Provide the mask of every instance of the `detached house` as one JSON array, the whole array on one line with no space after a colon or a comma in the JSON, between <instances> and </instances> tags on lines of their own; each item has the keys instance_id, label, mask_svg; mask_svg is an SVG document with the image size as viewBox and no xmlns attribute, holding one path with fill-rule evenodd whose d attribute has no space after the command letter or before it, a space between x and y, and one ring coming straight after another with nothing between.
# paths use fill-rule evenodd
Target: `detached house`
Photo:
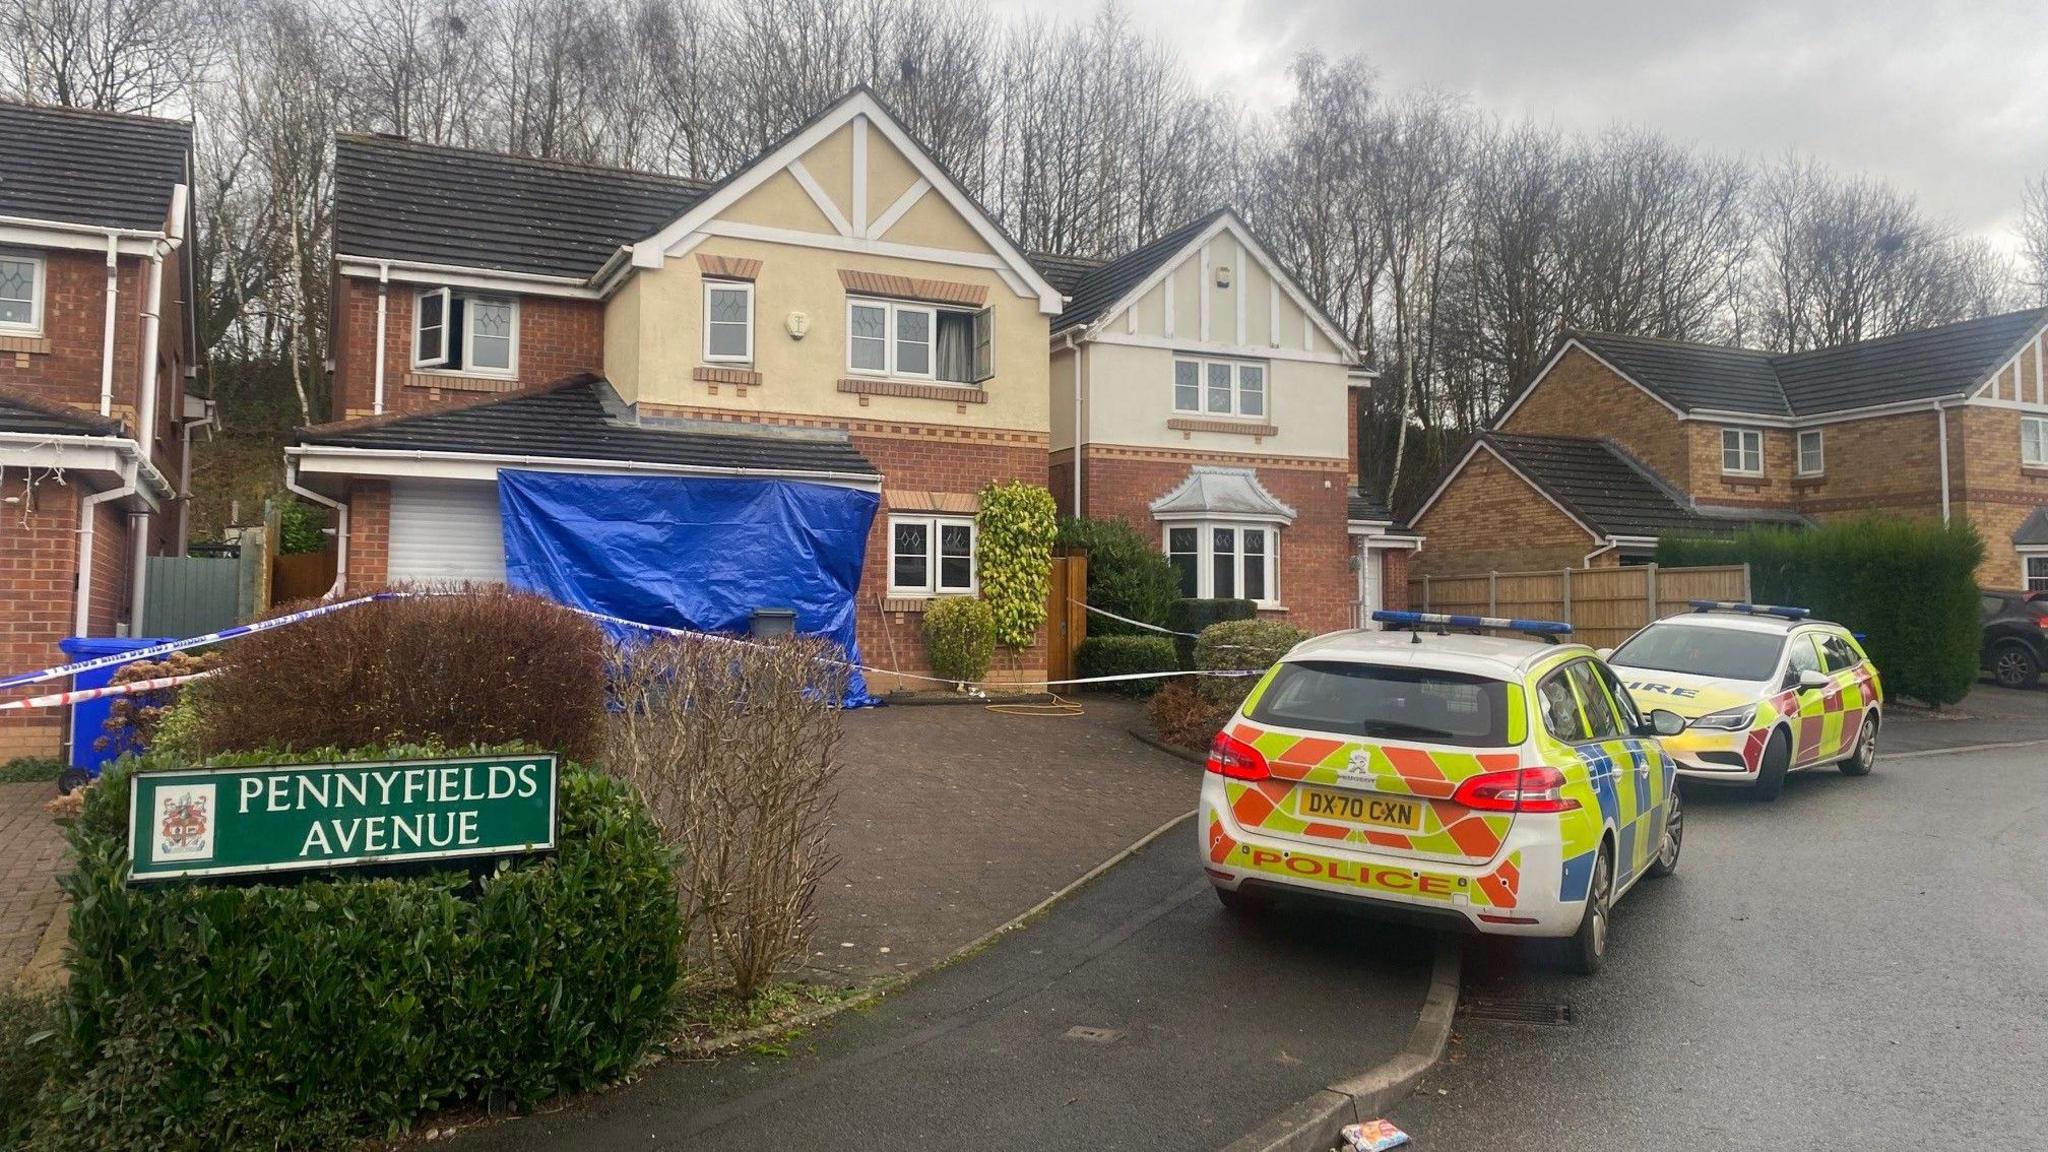
<instances>
[{"instance_id":1,"label":"detached house","mask_svg":"<svg viewBox=\"0 0 2048 1152\"><path fill-rule=\"evenodd\" d=\"M1472 445L1411 518L1429 542L1414 560L1419 571L1442 573L1642 562L1663 535L1712 535L1746 523L1797 523L1868 511L1971 520L1984 535L1988 552L1978 577L1984 585L2048 588L2048 388L2043 382L2048 310L2035 309L1790 355L1599 333L1568 333L1542 370Z\"/></svg>"},{"instance_id":2,"label":"detached house","mask_svg":"<svg viewBox=\"0 0 2048 1152\"><path fill-rule=\"evenodd\" d=\"M976 494L989 481L1045 481L1048 443L1047 321L1063 308L1059 292L871 94L857 90L718 185L362 136L337 141L334 401L339 421L301 431L286 457L293 489L338 508L346 522L339 585L351 592L399 581L500 580L511 578L636 620L733 626L732 610L799 594L800 626L857 641L871 664L922 670L921 610L933 595L976 591ZM1042 675L1043 647L1013 661L1012 678ZM858 521L851 571L842 535ZM694 484L636 487L634 481L679 479Z\"/></svg>"},{"instance_id":3,"label":"detached house","mask_svg":"<svg viewBox=\"0 0 2048 1152\"><path fill-rule=\"evenodd\" d=\"M11 674L63 662L57 641L72 635L110 636L130 629L141 618L146 557L181 549L186 375L193 356L192 275L182 248L191 220L191 126L163 120L0 102L0 502L0 660ZM56 754L63 738L64 710L0 713L0 758Z\"/></svg>"},{"instance_id":4,"label":"detached house","mask_svg":"<svg viewBox=\"0 0 2048 1152\"><path fill-rule=\"evenodd\" d=\"M1340 328L1301 290L1234 212L1224 209L1198 219L1109 262L1042 257L1042 266L1069 299L1052 323L1050 487L1065 514L1122 519L1151 536L1179 572L1185 596L1251 598L1262 611L1316 632L1351 626L1355 611L1404 605L1406 554L1415 544L1377 501L1358 493L1358 403L1370 379Z\"/></svg>"}]
</instances>

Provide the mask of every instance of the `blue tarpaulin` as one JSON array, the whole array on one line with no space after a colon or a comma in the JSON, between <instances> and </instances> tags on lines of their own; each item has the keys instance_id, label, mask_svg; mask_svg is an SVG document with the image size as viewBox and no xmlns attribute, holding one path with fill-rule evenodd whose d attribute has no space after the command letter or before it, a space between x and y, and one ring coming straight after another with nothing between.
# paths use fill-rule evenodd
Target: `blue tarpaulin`
<instances>
[{"instance_id":1,"label":"blue tarpaulin","mask_svg":"<svg viewBox=\"0 0 2048 1152\"><path fill-rule=\"evenodd\" d=\"M756 608L793 608L798 633L832 639L858 664L855 611L868 533L880 499L874 492L794 481L714 478L614 476L501 470L498 478L508 581L513 587L541 593L566 604L642 623L743 635ZM864 680L855 669L846 705L869 703Z\"/></svg>"}]
</instances>

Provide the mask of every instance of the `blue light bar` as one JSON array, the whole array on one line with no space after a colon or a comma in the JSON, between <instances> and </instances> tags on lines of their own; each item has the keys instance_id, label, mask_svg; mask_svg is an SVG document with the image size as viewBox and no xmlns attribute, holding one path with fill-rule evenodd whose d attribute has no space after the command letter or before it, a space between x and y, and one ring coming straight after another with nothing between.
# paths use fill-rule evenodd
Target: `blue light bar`
<instances>
[{"instance_id":1,"label":"blue light bar","mask_svg":"<svg viewBox=\"0 0 2048 1152\"><path fill-rule=\"evenodd\" d=\"M1803 608L1754 604L1739 602L1694 599L1687 602L1697 612L1721 611L1755 615L1770 615L1791 620L1800 620L1812 616L1811 610Z\"/></svg>"},{"instance_id":2,"label":"blue light bar","mask_svg":"<svg viewBox=\"0 0 2048 1152\"><path fill-rule=\"evenodd\" d=\"M1569 622L1485 617L1468 615L1379 610L1372 613L1371 618L1374 622L1412 626L1434 626L1450 628L1504 630L1543 635L1569 635L1573 630Z\"/></svg>"}]
</instances>

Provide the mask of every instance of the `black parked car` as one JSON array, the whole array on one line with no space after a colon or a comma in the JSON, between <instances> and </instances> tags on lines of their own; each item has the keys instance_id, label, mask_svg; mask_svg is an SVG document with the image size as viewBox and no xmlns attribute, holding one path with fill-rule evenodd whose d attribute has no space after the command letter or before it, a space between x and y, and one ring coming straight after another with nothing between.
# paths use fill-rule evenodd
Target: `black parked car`
<instances>
[{"instance_id":1,"label":"black parked car","mask_svg":"<svg viewBox=\"0 0 2048 1152\"><path fill-rule=\"evenodd\" d=\"M2003 687L2028 688L2034 685L2044 665L2048 665L2048 595L2015 591L1980 589L1983 636L1980 665Z\"/></svg>"}]
</instances>

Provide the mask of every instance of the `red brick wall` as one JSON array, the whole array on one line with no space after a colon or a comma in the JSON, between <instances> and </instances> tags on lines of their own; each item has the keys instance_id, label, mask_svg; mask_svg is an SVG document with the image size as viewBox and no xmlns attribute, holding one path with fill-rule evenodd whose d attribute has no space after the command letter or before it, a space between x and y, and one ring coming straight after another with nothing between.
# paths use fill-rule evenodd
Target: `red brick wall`
<instances>
[{"instance_id":1,"label":"red brick wall","mask_svg":"<svg viewBox=\"0 0 2048 1152\"><path fill-rule=\"evenodd\" d=\"M1380 551L1382 580L1381 591L1382 607L1388 610L1403 611L1409 608L1407 591L1410 551L1405 549L1389 549Z\"/></svg>"},{"instance_id":2,"label":"red brick wall","mask_svg":"<svg viewBox=\"0 0 2048 1152\"><path fill-rule=\"evenodd\" d=\"M603 306L600 302L528 295L519 297L517 379L456 378L438 369L415 373L411 366L413 310L418 285L392 283L388 288L385 348L385 411L406 413L424 411L473 400L478 393L496 393L549 382L580 372L603 371ZM336 325L333 418L369 415L374 408L377 284L371 279L339 277L336 286Z\"/></svg>"},{"instance_id":3,"label":"red brick wall","mask_svg":"<svg viewBox=\"0 0 2048 1152\"><path fill-rule=\"evenodd\" d=\"M388 580L388 564L390 493L389 482L381 480L356 480L350 484L348 498L349 511L346 591L350 594L362 594L383 586Z\"/></svg>"},{"instance_id":4,"label":"red brick wall","mask_svg":"<svg viewBox=\"0 0 2048 1152\"><path fill-rule=\"evenodd\" d=\"M91 602L88 612L88 634L95 636L114 636L118 625L130 621L130 581L133 557L129 515L112 507L110 502L96 507L93 548ZM74 602L68 595L65 599L67 607Z\"/></svg>"},{"instance_id":5,"label":"red brick wall","mask_svg":"<svg viewBox=\"0 0 2048 1152\"><path fill-rule=\"evenodd\" d=\"M1476 452L1414 526L1426 542L1410 564L1417 574L1443 575L1500 571L1531 571L1580 565L1585 555L1598 544L1594 538L1486 450Z\"/></svg>"},{"instance_id":6,"label":"red brick wall","mask_svg":"<svg viewBox=\"0 0 2048 1152\"><path fill-rule=\"evenodd\" d=\"M1622 446L1677 488L1686 491L1689 484L1687 439L1678 417L1656 400L1577 347L1571 347L1537 383L1499 430L1515 434L1604 437Z\"/></svg>"},{"instance_id":7,"label":"red brick wall","mask_svg":"<svg viewBox=\"0 0 2048 1152\"><path fill-rule=\"evenodd\" d=\"M1347 532L1346 461L1241 456L1090 445L1083 449L1084 511L1092 518L1122 518L1156 546L1162 530L1150 511L1150 504L1179 485L1195 465L1254 467L1261 484L1277 499L1295 508L1298 518L1278 532L1277 585L1284 612L1265 613L1316 633L1347 627L1358 584L1349 562L1354 548ZM1064 467L1054 467L1055 494L1062 490Z\"/></svg>"},{"instance_id":8,"label":"red brick wall","mask_svg":"<svg viewBox=\"0 0 2048 1152\"><path fill-rule=\"evenodd\" d=\"M72 632L72 593L76 574L78 511L76 491L47 481L38 485L34 499L0 506L0 626L0 670L9 675L53 665L64 660L56 642ZM64 717L62 709L0 712L0 760L23 755L55 756L61 745ZM15 500L25 496L23 481L11 469L0 495ZM26 693L18 690L4 695L14 699Z\"/></svg>"}]
</instances>

